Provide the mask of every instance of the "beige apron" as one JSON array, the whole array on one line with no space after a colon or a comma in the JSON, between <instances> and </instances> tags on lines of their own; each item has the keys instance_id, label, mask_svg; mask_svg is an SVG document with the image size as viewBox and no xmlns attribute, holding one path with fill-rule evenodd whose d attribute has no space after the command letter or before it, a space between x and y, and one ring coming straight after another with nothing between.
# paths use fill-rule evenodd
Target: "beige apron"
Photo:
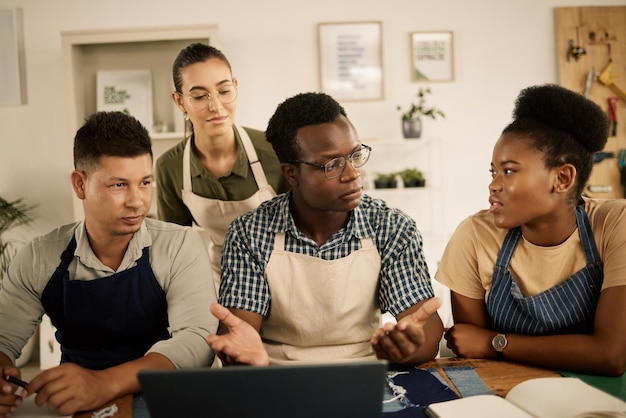
<instances>
[{"instance_id":1,"label":"beige apron","mask_svg":"<svg viewBox=\"0 0 626 418\"><path fill-rule=\"evenodd\" d=\"M182 197L183 201L190 211L194 219L194 227L200 231L208 248L213 268L213 275L217 291L219 292L220 272L220 261L223 244L226 232L230 224L236 217L256 208L263 202L277 195L268 182L251 140L245 130L235 125L247 156L255 180L259 190L249 198L239 201L226 201L198 196L192 192L190 168L191 139L185 145L183 157L183 184Z\"/></svg>"},{"instance_id":2,"label":"beige apron","mask_svg":"<svg viewBox=\"0 0 626 418\"><path fill-rule=\"evenodd\" d=\"M265 276L271 292L271 304L269 312L262 325L261 332L271 364L316 363L374 359L375 355L369 341L381 323L381 315L378 300L379 278L381 259L371 238L361 239L361 248L348 256L337 260L325 260L284 250L285 233L278 233L275 237L275 246L267 265Z\"/></svg>"}]
</instances>

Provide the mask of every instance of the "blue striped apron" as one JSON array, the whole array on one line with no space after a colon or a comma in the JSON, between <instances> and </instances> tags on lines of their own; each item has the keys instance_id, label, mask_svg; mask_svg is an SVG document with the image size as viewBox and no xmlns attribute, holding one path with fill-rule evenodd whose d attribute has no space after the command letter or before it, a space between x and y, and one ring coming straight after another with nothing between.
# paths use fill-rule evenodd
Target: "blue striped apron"
<instances>
[{"instance_id":1,"label":"blue striped apron","mask_svg":"<svg viewBox=\"0 0 626 418\"><path fill-rule=\"evenodd\" d=\"M520 227L514 228L508 232L498 256L492 278L492 286L487 301L487 310L491 319L493 330L504 333L510 332L533 335L576 333L593 333L595 311L600 294L603 280L602 262L598 253L588 217L582 207L576 205L576 217L581 241L586 259L587 265L561 283L534 296L524 297L508 268L514 251L521 237Z\"/></svg>"},{"instance_id":2,"label":"blue striped apron","mask_svg":"<svg viewBox=\"0 0 626 418\"><path fill-rule=\"evenodd\" d=\"M102 278L87 281L69 279L68 267L73 259L77 241L73 236L68 246L61 256L62 260L43 291L41 300L45 311L50 317L52 324L57 328L56 337L61 345L62 356L61 363L72 362L89 369L101 370L143 357L148 349L159 340L169 339L166 294L155 277L150 264L149 247L143 248L142 255L135 266Z\"/></svg>"}]
</instances>

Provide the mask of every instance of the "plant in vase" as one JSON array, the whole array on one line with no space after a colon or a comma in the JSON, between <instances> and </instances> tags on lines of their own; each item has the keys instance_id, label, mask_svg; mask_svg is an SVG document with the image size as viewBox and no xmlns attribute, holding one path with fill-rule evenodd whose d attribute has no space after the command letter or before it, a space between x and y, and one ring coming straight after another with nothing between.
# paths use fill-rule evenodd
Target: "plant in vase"
<instances>
[{"instance_id":1,"label":"plant in vase","mask_svg":"<svg viewBox=\"0 0 626 418\"><path fill-rule=\"evenodd\" d=\"M378 173L374 179L374 184L375 188L379 189L390 188L396 188L397 186L396 174L394 173L387 174L383 173Z\"/></svg>"},{"instance_id":2,"label":"plant in vase","mask_svg":"<svg viewBox=\"0 0 626 418\"><path fill-rule=\"evenodd\" d=\"M11 259L17 250L13 247L11 242L6 241L2 235L8 230L17 226L30 224L34 219L32 212L35 207L24 203L22 199L12 201L8 201L0 197L0 285L7 272Z\"/></svg>"},{"instance_id":3,"label":"plant in vase","mask_svg":"<svg viewBox=\"0 0 626 418\"><path fill-rule=\"evenodd\" d=\"M424 187L426 181L421 171L415 168L408 168L403 170L398 173L402 179L404 187Z\"/></svg>"},{"instance_id":4,"label":"plant in vase","mask_svg":"<svg viewBox=\"0 0 626 418\"><path fill-rule=\"evenodd\" d=\"M7 240L3 235L7 230L17 226L30 224L34 220L33 209L36 207L25 203L20 199L13 201L8 201L0 197L0 288L2 285L2 280L6 277L11 260L17 250L12 242ZM16 359L15 364L18 368L29 362L37 341L37 333L30 337L27 343L22 349L20 357Z\"/></svg>"},{"instance_id":5,"label":"plant in vase","mask_svg":"<svg viewBox=\"0 0 626 418\"><path fill-rule=\"evenodd\" d=\"M443 111L433 106L426 105L426 95L431 94L430 88L424 88L420 87L417 94L416 93L417 100L411 103L409 109L404 112L401 106L397 106L397 110L402 112L402 120L403 134L405 138L421 138L422 124L421 116L428 117L434 120L438 117L445 118Z\"/></svg>"}]
</instances>

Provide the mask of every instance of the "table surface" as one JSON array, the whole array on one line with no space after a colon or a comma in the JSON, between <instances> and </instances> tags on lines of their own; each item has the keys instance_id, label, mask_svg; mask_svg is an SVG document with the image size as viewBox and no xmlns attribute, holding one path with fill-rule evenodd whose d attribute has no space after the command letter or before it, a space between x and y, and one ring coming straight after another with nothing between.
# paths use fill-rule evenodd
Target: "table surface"
<instances>
[{"instance_id":1,"label":"table surface","mask_svg":"<svg viewBox=\"0 0 626 418\"><path fill-rule=\"evenodd\" d=\"M95 412L97 412L112 405L117 405L117 413L112 417L119 418L132 418L133 408L133 395L129 394L116 399L106 404L101 408L95 411L92 411L77 413L73 415L73 418L92 418Z\"/></svg>"},{"instance_id":2,"label":"table surface","mask_svg":"<svg viewBox=\"0 0 626 418\"><path fill-rule=\"evenodd\" d=\"M418 368L435 368L455 392L460 395L458 390L447 376L443 368L446 367L472 366L485 384L494 394L504 397L517 384L530 379L544 377L557 377L561 376L557 371L549 370L517 363L496 360L482 359L467 359L452 357L448 358L439 358L423 364ZM111 401L100 409L115 404L119 411L113 416L116 418L132 418L133 400L132 395L127 395ZM93 411L74 414L74 418L92 418Z\"/></svg>"},{"instance_id":3,"label":"table surface","mask_svg":"<svg viewBox=\"0 0 626 418\"><path fill-rule=\"evenodd\" d=\"M452 357L448 358L440 358L421 365L420 368L435 368L439 373L448 383L451 388L460 396L459 391L448 377L442 367L451 367L472 366L488 388L496 395L503 397L517 384L530 379L545 377L559 377L562 375L556 371L536 367L523 364L497 360L483 359L468 359Z\"/></svg>"}]
</instances>

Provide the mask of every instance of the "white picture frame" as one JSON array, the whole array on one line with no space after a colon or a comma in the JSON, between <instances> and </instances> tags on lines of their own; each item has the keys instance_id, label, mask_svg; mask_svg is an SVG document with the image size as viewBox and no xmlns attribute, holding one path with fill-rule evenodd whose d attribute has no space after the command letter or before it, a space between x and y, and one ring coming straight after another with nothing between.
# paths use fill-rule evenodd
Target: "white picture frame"
<instances>
[{"instance_id":1,"label":"white picture frame","mask_svg":"<svg viewBox=\"0 0 626 418\"><path fill-rule=\"evenodd\" d=\"M436 81L454 81L453 44L453 31L440 31L438 32L413 32L410 34L411 54L411 79L413 82Z\"/></svg>"},{"instance_id":2,"label":"white picture frame","mask_svg":"<svg viewBox=\"0 0 626 418\"><path fill-rule=\"evenodd\" d=\"M22 19L22 12L21 8L13 8L9 9L0 9L0 106L17 106L26 104L26 95L24 45Z\"/></svg>"},{"instance_id":3,"label":"white picture frame","mask_svg":"<svg viewBox=\"0 0 626 418\"><path fill-rule=\"evenodd\" d=\"M97 111L120 111L135 117L149 132L153 132L153 111L152 88L152 80L151 71L146 69L140 69L136 70L114 70L98 71L96 75L97 101Z\"/></svg>"},{"instance_id":4,"label":"white picture frame","mask_svg":"<svg viewBox=\"0 0 626 418\"><path fill-rule=\"evenodd\" d=\"M350 22L322 23L318 24L319 69L320 81L320 90L332 96L338 101L379 100L384 99L382 47L382 23L378 21Z\"/></svg>"}]
</instances>

